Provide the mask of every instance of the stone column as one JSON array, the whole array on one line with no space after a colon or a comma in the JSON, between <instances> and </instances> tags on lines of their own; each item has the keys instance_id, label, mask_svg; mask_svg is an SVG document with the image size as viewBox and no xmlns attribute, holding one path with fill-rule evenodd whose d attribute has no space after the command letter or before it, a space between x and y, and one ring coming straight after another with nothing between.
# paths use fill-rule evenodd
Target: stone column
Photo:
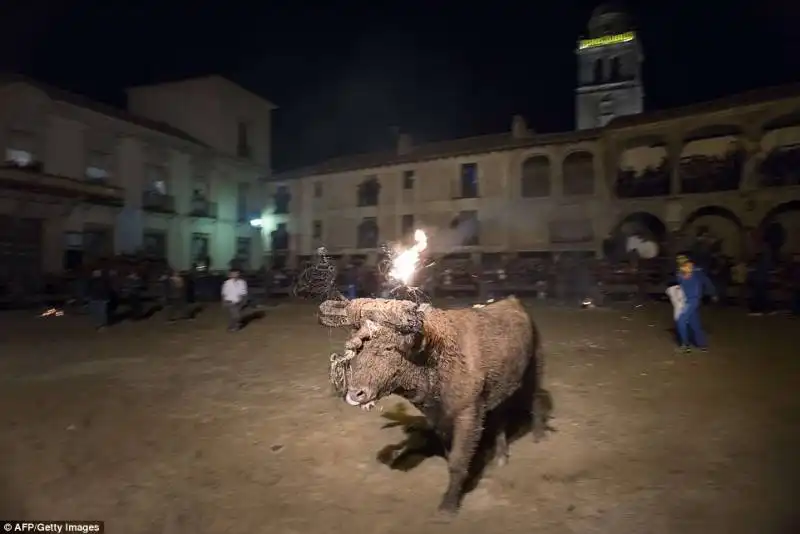
<instances>
[{"instance_id":1,"label":"stone column","mask_svg":"<svg viewBox=\"0 0 800 534\"><path fill-rule=\"evenodd\" d=\"M667 147L667 160L669 164L670 174L670 196L676 196L681 194L680 158L683 145L681 139L677 136L674 135L669 137Z\"/></svg>"}]
</instances>

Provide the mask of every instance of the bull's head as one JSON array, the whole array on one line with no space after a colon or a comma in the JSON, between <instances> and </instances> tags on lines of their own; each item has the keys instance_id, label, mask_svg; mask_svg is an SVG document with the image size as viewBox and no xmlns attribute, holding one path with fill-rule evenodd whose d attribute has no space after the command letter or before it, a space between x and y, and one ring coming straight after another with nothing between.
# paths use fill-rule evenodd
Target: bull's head
<instances>
[{"instance_id":1,"label":"bull's head","mask_svg":"<svg viewBox=\"0 0 800 534\"><path fill-rule=\"evenodd\" d=\"M327 301L321 304L319 310L319 320L322 325L332 327L352 327L353 333L344 345L346 350L343 356L334 355L331 359L331 381L339 394L343 395L348 404L365 407L373 405L379 399L403 388L420 364L416 358L423 343L426 308L413 302L384 299L356 299L351 301Z\"/></svg>"}]
</instances>

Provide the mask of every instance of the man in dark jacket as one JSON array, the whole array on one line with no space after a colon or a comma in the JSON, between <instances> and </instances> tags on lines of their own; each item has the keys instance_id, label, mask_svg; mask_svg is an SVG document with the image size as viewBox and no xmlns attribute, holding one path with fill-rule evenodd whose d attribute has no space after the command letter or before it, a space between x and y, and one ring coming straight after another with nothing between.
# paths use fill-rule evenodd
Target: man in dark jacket
<instances>
[{"instance_id":1,"label":"man in dark jacket","mask_svg":"<svg viewBox=\"0 0 800 534\"><path fill-rule=\"evenodd\" d=\"M93 271L88 284L89 312L96 328L99 331L108 326L109 320L109 303L111 295L111 289L109 280L103 271L98 269Z\"/></svg>"}]
</instances>

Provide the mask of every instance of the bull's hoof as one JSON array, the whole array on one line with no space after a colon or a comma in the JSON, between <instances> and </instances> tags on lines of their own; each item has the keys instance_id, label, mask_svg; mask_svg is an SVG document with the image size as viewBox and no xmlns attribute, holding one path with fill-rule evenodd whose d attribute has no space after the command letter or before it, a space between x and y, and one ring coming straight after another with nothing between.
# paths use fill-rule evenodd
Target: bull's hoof
<instances>
[{"instance_id":1,"label":"bull's hoof","mask_svg":"<svg viewBox=\"0 0 800 534\"><path fill-rule=\"evenodd\" d=\"M508 454L500 454L495 457L494 462L497 467L501 468L507 465L509 460L509 458Z\"/></svg>"},{"instance_id":2,"label":"bull's hoof","mask_svg":"<svg viewBox=\"0 0 800 534\"><path fill-rule=\"evenodd\" d=\"M543 426L541 427L534 427L532 431L532 435L534 443L539 443L547 438L547 429Z\"/></svg>"},{"instance_id":3,"label":"bull's hoof","mask_svg":"<svg viewBox=\"0 0 800 534\"><path fill-rule=\"evenodd\" d=\"M437 510L437 516L444 518L451 518L457 515L459 511L459 504L457 500L448 499L444 499L440 504Z\"/></svg>"}]
</instances>

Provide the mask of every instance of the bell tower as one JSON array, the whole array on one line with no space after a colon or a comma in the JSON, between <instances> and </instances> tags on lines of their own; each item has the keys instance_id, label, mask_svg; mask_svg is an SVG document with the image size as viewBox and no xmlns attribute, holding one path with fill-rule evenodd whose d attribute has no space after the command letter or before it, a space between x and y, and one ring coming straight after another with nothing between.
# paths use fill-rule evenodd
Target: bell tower
<instances>
[{"instance_id":1,"label":"bell tower","mask_svg":"<svg viewBox=\"0 0 800 534\"><path fill-rule=\"evenodd\" d=\"M600 6L594 10L588 24L588 37L579 40L576 52L578 63L578 82L576 92L576 128L580 130L603 127L615 117L642 113L644 106L644 93L641 76L641 69L644 58L636 32L632 28L628 15L617 4L609 3Z\"/></svg>"}]
</instances>

